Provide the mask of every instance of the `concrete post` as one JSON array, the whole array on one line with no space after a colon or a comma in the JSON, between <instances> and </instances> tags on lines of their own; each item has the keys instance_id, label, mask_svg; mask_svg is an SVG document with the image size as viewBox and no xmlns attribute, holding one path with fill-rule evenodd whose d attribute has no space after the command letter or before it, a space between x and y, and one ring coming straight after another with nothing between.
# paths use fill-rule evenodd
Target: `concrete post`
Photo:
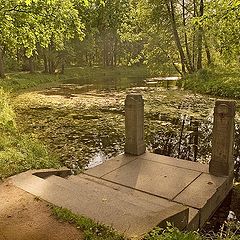
<instances>
[{"instance_id":1,"label":"concrete post","mask_svg":"<svg viewBox=\"0 0 240 240\"><path fill-rule=\"evenodd\" d=\"M126 96L125 105L125 134L126 138L125 147L125 153L135 155L140 155L144 153L145 153L146 149L144 138L144 102L141 95L139 94L130 94Z\"/></svg>"},{"instance_id":2,"label":"concrete post","mask_svg":"<svg viewBox=\"0 0 240 240\"><path fill-rule=\"evenodd\" d=\"M233 155L234 135L234 129L235 131L234 123L235 111L236 107L234 101L224 100L217 100L215 106L214 112L214 116L212 146L212 155L209 167L209 173L218 176L227 176L233 173L234 165Z\"/></svg>"}]
</instances>

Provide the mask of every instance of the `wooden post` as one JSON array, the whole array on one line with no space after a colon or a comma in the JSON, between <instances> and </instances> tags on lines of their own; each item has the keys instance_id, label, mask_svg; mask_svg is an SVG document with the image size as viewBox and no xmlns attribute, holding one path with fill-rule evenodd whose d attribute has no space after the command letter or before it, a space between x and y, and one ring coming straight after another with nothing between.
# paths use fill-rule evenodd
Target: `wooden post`
<instances>
[{"instance_id":1,"label":"wooden post","mask_svg":"<svg viewBox=\"0 0 240 240\"><path fill-rule=\"evenodd\" d=\"M139 94L130 94L126 96L125 105L125 133L126 137L125 148L125 153L135 155L141 155L146 152L146 147L144 139L144 102L141 95Z\"/></svg>"},{"instance_id":2,"label":"wooden post","mask_svg":"<svg viewBox=\"0 0 240 240\"><path fill-rule=\"evenodd\" d=\"M209 170L210 174L217 176L227 176L232 174L234 169L233 151L234 141L234 129L235 131L234 123L235 111L236 107L235 105L235 101L223 100L217 100L215 105L214 114L213 132L212 145L212 157L210 163Z\"/></svg>"}]
</instances>

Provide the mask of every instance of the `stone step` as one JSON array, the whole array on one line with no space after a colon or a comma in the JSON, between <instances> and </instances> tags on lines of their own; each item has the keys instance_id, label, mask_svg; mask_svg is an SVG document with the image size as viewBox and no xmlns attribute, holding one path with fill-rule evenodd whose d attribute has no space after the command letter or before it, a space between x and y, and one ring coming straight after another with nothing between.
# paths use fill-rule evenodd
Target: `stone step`
<instances>
[{"instance_id":1,"label":"stone step","mask_svg":"<svg viewBox=\"0 0 240 240\"><path fill-rule=\"evenodd\" d=\"M146 208L146 205L148 210L151 209L154 211L156 208L156 206L166 207L170 207L174 204L165 199L161 199L157 197L143 193L134 189L133 189L117 184L101 179L90 176L84 174L80 174L80 175L73 176L73 175L68 178L69 182L73 182L78 185L79 184L80 184L84 181L95 182L93 183L99 184L105 188L108 188L114 190L112 191L117 191L121 193L121 199L127 197L132 196L130 197L135 199L133 200L138 203L142 208Z\"/></svg>"},{"instance_id":2,"label":"stone step","mask_svg":"<svg viewBox=\"0 0 240 240\"><path fill-rule=\"evenodd\" d=\"M156 198L153 196L144 194L137 191L113 184L108 184L93 178L85 177L78 177L67 180L56 176L52 176L46 179L46 181L52 184L56 185L65 189L64 194L67 194L68 198L75 199L79 203L72 206L64 206L80 214L91 218L98 222L106 224L113 227L118 231L125 234L127 237L140 236L158 225L165 225L167 221L173 221L175 225L181 228L185 228L188 220L188 209L178 204L172 203L164 199Z\"/></svg>"},{"instance_id":3,"label":"stone step","mask_svg":"<svg viewBox=\"0 0 240 240\"><path fill-rule=\"evenodd\" d=\"M88 217L96 221L112 227L129 238L139 238L159 225L165 227L168 220L181 229L186 228L188 220L189 209L180 204L174 203L162 198L152 196L132 189L98 180L93 177L85 176L67 179L54 175L44 178L34 175L32 171L17 175L11 178L14 185L42 199L60 207L66 208L77 214Z\"/></svg>"},{"instance_id":4,"label":"stone step","mask_svg":"<svg viewBox=\"0 0 240 240\"><path fill-rule=\"evenodd\" d=\"M81 174L77 175L72 175L67 178L73 182L78 183L82 181L82 179L86 179L90 181L98 182L99 184L111 187L124 193L133 195L138 198L142 198L143 200L148 202L148 209L151 210L149 209L155 210L157 205L161 204L163 206L167 208L173 204L173 202L169 201L169 200L148 194L144 192L139 191L111 182L107 181L103 179L91 176L87 174ZM189 211L188 224L187 229L190 230L194 230L198 229L199 223L199 211L196 209L189 207ZM175 204L179 204L177 203L175 202ZM182 205L181 203L178 205Z\"/></svg>"},{"instance_id":5,"label":"stone step","mask_svg":"<svg viewBox=\"0 0 240 240\"><path fill-rule=\"evenodd\" d=\"M147 214L151 210L153 215L163 209L163 208L173 206L173 204L164 205L156 204L147 201L147 199L142 199L139 197L132 195L128 195L116 188L109 186L100 184L80 177L78 183L53 175L45 180L49 182L65 189L65 192L69 192L68 195L75 198L79 199L79 205L81 204L84 212L81 213L90 215L96 219L103 216L107 211L107 217L109 217L110 211L113 207L116 212L120 212L124 215L130 214L137 218ZM98 212L96 215L96 211Z\"/></svg>"}]
</instances>

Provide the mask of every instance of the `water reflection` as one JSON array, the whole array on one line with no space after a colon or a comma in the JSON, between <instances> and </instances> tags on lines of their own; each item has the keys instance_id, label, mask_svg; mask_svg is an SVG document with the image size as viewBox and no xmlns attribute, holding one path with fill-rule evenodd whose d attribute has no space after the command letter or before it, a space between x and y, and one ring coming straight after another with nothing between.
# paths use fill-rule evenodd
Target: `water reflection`
<instances>
[{"instance_id":1,"label":"water reflection","mask_svg":"<svg viewBox=\"0 0 240 240\"><path fill-rule=\"evenodd\" d=\"M102 164L105 160L106 162L107 157L104 152L100 151L101 152L97 152L95 156L93 156L91 160L86 167L86 169L88 169L96 167L96 166Z\"/></svg>"},{"instance_id":2,"label":"water reflection","mask_svg":"<svg viewBox=\"0 0 240 240\"><path fill-rule=\"evenodd\" d=\"M193 161L206 162L210 161L210 156L211 146L210 146L212 127L212 121L206 121L195 119L191 116L185 115L180 115L179 117L175 117L171 118L170 116L163 115L165 116L159 121L155 122L154 127L147 125L146 138L148 143L148 147L152 152L163 155L184 159ZM151 120L150 125L154 124Z\"/></svg>"},{"instance_id":3,"label":"water reflection","mask_svg":"<svg viewBox=\"0 0 240 240\"><path fill-rule=\"evenodd\" d=\"M141 90L148 89L150 85L156 87L160 87L165 90L174 90L180 88L177 83L180 78L179 77L151 78L148 79L136 77L126 77L122 78L114 78L84 79L76 79L64 80L55 87L51 87L40 92L41 94L48 95L56 95L65 96L66 98L73 97L77 97L77 95L89 92L93 90L104 91L108 92L124 90L128 88L136 89L137 91Z\"/></svg>"},{"instance_id":4,"label":"water reflection","mask_svg":"<svg viewBox=\"0 0 240 240\"><path fill-rule=\"evenodd\" d=\"M162 87L162 89L173 90L175 90L181 88L181 87L182 86L177 84L181 78L179 77L160 77L156 78L149 78L145 80L144 81L147 86L155 86Z\"/></svg>"}]
</instances>

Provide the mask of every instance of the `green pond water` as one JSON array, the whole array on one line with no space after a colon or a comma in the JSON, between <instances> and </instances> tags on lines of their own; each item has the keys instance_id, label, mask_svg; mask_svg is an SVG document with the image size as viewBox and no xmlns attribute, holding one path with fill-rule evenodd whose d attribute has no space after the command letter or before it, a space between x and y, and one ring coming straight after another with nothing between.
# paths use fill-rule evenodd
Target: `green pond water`
<instances>
[{"instance_id":1,"label":"green pond water","mask_svg":"<svg viewBox=\"0 0 240 240\"><path fill-rule=\"evenodd\" d=\"M138 92L142 94L145 102L145 136L148 150L155 153L196 161L209 162L211 150L211 138L214 104L216 99L214 97L206 96L182 90L178 80L174 78L161 79L119 78L81 79L66 80L39 90L22 93L16 97L14 105L18 115L18 121L23 131L31 133L46 143L50 150L59 155L62 162L70 168L87 168L95 166L116 155L123 152L124 144L124 101L127 93ZM237 112L236 123L235 160L239 161L240 151L239 115ZM237 101L238 111L240 105Z\"/></svg>"}]
</instances>

